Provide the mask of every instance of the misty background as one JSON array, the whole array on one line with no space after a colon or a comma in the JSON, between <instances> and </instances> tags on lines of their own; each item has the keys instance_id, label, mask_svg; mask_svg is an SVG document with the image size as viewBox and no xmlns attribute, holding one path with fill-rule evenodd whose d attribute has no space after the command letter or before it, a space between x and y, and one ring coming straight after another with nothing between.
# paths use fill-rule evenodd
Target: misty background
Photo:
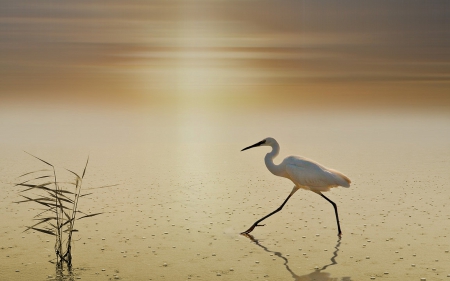
<instances>
[{"instance_id":1,"label":"misty background","mask_svg":"<svg viewBox=\"0 0 450 281\"><path fill-rule=\"evenodd\" d=\"M0 98L3 105L33 103L94 104L98 106L178 108L191 107L232 109L264 106L301 108L346 106L403 107L424 107L429 106L447 111L450 104L450 3L446 1L333 1L329 0L307 1L40 1L2 1L0 12Z\"/></svg>"}]
</instances>

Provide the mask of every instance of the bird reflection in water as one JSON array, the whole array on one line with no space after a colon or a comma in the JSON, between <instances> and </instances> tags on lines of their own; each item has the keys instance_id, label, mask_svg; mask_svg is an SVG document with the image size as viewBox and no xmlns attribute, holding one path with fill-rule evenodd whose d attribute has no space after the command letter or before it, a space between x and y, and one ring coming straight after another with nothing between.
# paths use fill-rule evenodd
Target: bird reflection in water
<instances>
[{"instance_id":1,"label":"bird reflection in water","mask_svg":"<svg viewBox=\"0 0 450 281\"><path fill-rule=\"evenodd\" d=\"M276 256L284 260L284 265L289 272L291 274L295 281L336 281L351 281L350 277L335 278L330 277L330 273L324 272L327 267L337 264L336 260L338 253L341 241L340 236L337 242L333 255L330 260L332 262L323 266L319 269L317 269L312 272L308 274L299 276L293 272L289 265L289 261L281 252L272 251L265 246L261 244L259 240L255 239L251 234L241 234L248 238L258 246L262 248L267 252L272 253Z\"/></svg>"}]
</instances>

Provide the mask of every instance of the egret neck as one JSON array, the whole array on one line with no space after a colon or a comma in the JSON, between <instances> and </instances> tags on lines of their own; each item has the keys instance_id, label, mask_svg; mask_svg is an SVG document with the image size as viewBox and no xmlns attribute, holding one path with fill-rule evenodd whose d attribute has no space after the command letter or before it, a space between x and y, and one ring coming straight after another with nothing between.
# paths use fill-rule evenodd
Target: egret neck
<instances>
[{"instance_id":1,"label":"egret neck","mask_svg":"<svg viewBox=\"0 0 450 281\"><path fill-rule=\"evenodd\" d=\"M276 142L272 144L271 143L272 151L266 154L265 159L265 164L269 171L273 174L279 176L284 176L284 173L282 168L281 165L278 165L274 164L273 159L279 154L280 148L279 144Z\"/></svg>"}]
</instances>

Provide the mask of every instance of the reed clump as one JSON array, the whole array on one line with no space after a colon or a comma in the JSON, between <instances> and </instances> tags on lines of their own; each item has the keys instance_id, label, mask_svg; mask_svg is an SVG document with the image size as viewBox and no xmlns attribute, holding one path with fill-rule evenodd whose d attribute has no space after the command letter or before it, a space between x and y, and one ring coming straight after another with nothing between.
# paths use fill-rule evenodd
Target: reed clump
<instances>
[{"instance_id":1,"label":"reed clump","mask_svg":"<svg viewBox=\"0 0 450 281\"><path fill-rule=\"evenodd\" d=\"M28 172L18 177L22 181L14 185L24 188L19 193L25 199L14 203L27 203L31 202L39 205L42 207L34 217L35 224L27 227L25 231L29 231L33 230L42 233L55 237L55 244L54 248L56 256L56 265L61 268L65 263L70 269L72 265L72 251L73 233L78 231L75 227L75 221L82 219L96 216L102 213L96 213L86 214L78 209L79 199L93 193L81 194L83 180L86 173L89 157L87 160L81 176L71 170L65 169L70 175L69 181L58 181L57 173L54 165L31 154L29 154L43 163L50 168Z\"/></svg>"}]
</instances>

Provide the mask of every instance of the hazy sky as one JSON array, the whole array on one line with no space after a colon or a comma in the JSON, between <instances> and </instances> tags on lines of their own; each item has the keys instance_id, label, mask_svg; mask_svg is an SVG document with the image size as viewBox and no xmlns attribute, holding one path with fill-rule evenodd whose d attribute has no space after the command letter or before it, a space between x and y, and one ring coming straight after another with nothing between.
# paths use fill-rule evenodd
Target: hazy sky
<instances>
[{"instance_id":1,"label":"hazy sky","mask_svg":"<svg viewBox=\"0 0 450 281\"><path fill-rule=\"evenodd\" d=\"M448 107L450 103L450 1L333 0L288 1L284 0L270 1L90 1L21 1L0 0L0 99L1 103L29 100L109 104L190 106L195 105L211 106L215 105L244 106L252 104L296 105L346 103L356 100L357 104L434 105Z\"/></svg>"}]
</instances>

